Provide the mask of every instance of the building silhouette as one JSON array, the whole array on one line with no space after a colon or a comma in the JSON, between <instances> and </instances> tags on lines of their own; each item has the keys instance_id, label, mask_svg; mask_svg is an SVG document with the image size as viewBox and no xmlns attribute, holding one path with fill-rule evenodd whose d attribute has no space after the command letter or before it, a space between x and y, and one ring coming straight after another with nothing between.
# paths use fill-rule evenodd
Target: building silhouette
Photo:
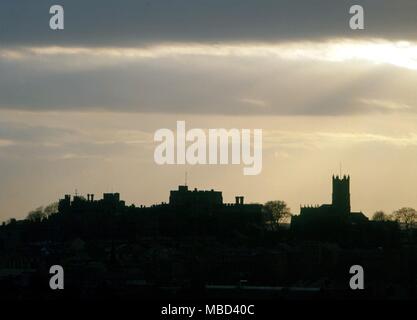
<instances>
[{"instance_id":1,"label":"building silhouette","mask_svg":"<svg viewBox=\"0 0 417 320\"><path fill-rule=\"evenodd\" d=\"M192 191L189 190L187 185L182 186L178 186L178 190L174 190L170 191L169 204L172 206L188 206L193 205L209 207L223 205L223 201L222 192L216 191L212 189L208 191L198 190L196 188Z\"/></svg>"},{"instance_id":2,"label":"building silhouette","mask_svg":"<svg viewBox=\"0 0 417 320\"><path fill-rule=\"evenodd\" d=\"M94 194L66 196L59 201L59 211L37 220L12 221L0 227L0 288L0 298L31 296L56 299L56 295L47 287L38 287L38 278L49 282L47 265L62 264L68 272L65 279L67 288L74 288L68 292L76 297L131 298L139 299L182 296L194 298L199 296L219 298L223 295L230 298L244 297L303 298L306 294L316 297L347 297L356 293L347 286L347 271L354 263L363 266L367 273L367 286L374 289L370 292L374 297L390 295L392 282L405 294L416 275L417 265L417 236L400 230L395 221L370 221L360 212L352 212L350 201L350 176L333 176L331 204L301 207L300 215L292 217L291 229L281 228L271 229L267 213L261 204L245 203L243 196L236 196L234 203L224 203L221 191L190 189L183 185L169 192L169 201L149 206L126 205L119 193L105 193L101 199L96 199ZM409 297L416 297L416 291L410 292Z\"/></svg>"},{"instance_id":3,"label":"building silhouette","mask_svg":"<svg viewBox=\"0 0 417 320\"><path fill-rule=\"evenodd\" d=\"M343 213L343 214L350 213L351 208L350 205L350 176L343 176L343 178L337 176L333 176L332 179L333 192L332 193L332 205L336 212Z\"/></svg>"},{"instance_id":4,"label":"building silhouette","mask_svg":"<svg viewBox=\"0 0 417 320\"><path fill-rule=\"evenodd\" d=\"M334 234L349 226L367 223L370 220L361 212L351 212L350 195L350 176L343 175L345 176L332 176L332 203L318 206L301 206L299 216L293 216L291 220L291 229L297 233L303 233L307 235L324 233L324 235L329 234Z\"/></svg>"},{"instance_id":5,"label":"building silhouette","mask_svg":"<svg viewBox=\"0 0 417 320\"><path fill-rule=\"evenodd\" d=\"M87 194L87 197L66 195L58 204L59 216L66 220L65 227L72 224L81 225L80 229L88 235L93 232L100 233L100 238L110 234L115 237L115 229L121 230L126 227L131 233L131 237L135 237L139 234L151 236L165 235L172 236L178 236L202 234L213 235L226 235L232 232L238 232L246 234L252 234L254 229L258 230L262 227L263 219L263 206L259 204L244 204L244 196L235 196L235 203L224 203L222 191L190 189L185 185L180 185L177 190L171 190L168 202L146 206L142 205L138 206L133 205L127 206L118 193L104 193L102 199L95 199L94 194Z\"/></svg>"}]
</instances>

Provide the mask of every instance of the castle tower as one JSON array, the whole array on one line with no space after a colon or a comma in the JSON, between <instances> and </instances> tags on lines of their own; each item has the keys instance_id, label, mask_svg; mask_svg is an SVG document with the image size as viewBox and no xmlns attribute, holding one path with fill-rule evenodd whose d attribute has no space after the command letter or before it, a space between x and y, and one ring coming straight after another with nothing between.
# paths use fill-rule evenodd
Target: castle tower
<instances>
[{"instance_id":1,"label":"castle tower","mask_svg":"<svg viewBox=\"0 0 417 320\"><path fill-rule=\"evenodd\" d=\"M332 204L335 209L342 214L348 214L351 212L350 203L350 177L345 175L343 177L339 176L333 176L332 183L333 192L332 193Z\"/></svg>"}]
</instances>

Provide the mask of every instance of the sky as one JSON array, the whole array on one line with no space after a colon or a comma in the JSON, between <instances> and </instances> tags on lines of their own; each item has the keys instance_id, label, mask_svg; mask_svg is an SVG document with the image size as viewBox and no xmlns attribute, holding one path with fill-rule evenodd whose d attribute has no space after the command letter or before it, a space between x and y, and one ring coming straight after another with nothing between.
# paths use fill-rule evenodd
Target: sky
<instances>
[{"instance_id":1,"label":"sky","mask_svg":"<svg viewBox=\"0 0 417 320\"><path fill-rule=\"evenodd\" d=\"M13 217L24 218L30 210L53 202L69 193L94 193L98 198L104 192L119 192L127 203L150 205L168 200L170 190L183 183L186 170L190 188L222 190L225 202L233 202L234 195L244 195L246 202L286 201L294 214L298 214L300 205L329 203L331 199L331 176L338 173L351 174L351 208L371 216L377 210L392 211L405 206L417 207L417 2L413 0L367 0L361 1L301 0L230 0L112 1L102 0L40 1L7 0L0 3L0 221ZM154 132L161 128L175 129L177 121L185 120L187 128L243 128L263 130L263 170L258 176L244 176L240 165L196 166L184 165L159 166L154 161ZM54 31L49 28L49 7L54 4L62 4L65 14L65 30ZM361 4L365 11L365 30L349 29L349 7L354 4Z\"/></svg>"}]
</instances>

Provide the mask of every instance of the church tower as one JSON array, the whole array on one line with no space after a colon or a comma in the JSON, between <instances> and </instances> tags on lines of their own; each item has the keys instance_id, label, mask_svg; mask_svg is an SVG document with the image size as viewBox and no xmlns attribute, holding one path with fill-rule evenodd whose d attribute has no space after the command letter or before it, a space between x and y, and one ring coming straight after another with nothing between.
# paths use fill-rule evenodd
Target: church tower
<instances>
[{"instance_id":1,"label":"church tower","mask_svg":"<svg viewBox=\"0 0 417 320\"><path fill-rule=\"evenodd\" d=\"M343 176L333 176L332 183L333 192L332 195L332 206L336 209L338 213L344 214L348 214L351 212L350 203L350 177L345 175Z\"/></svg>"}]
</instances>

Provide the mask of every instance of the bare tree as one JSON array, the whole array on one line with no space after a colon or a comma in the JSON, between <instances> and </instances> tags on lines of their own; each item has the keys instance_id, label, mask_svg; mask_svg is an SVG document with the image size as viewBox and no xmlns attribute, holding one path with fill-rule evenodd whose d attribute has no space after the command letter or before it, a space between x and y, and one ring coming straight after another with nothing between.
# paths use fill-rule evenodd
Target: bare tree
<instances>
[{"instance_id":1,"label":"bare tree","mask_svg":"<svg viewBox=\"0 0 417 320\"><path fill-rule=\"evenodd\" d=\"M53 203L43 208L44 207L39 207L29 213L26 219L32 222L40 222L46 219L53 214L58 212L58 203Z\"/></svg>"},{"instance_id":2,"label":"bare tree","mask_svg":"<svg viewBox=\"0 0 417 320\"><path fill-rule=\"evenodd\" d=\"M417 212L414 208L404 207L392 213L395 220L399 223L404 225L406 229L408 229L416 225L417 221Z\"/></svg>"},{"instance_id":3,"label":"bare tree","mask_svg":"<svg viewBox=\"0 0 417 320\"><path fill-rule=\"evenodd\" d=\"M389 215L385 214L385 212L381 211L377 211L373 214L372 219L374 221L389 221L390 219Z\"/></svg>"},{"instance_id":4,"label":"bare tree","mask_svg":"<svg viewBox=\"0 0 417 320\"><path fill-rule=\"evenodd\" d=\"M47 218L53 214L54 214L58 212L58 202L55 202L45 207L43 211L44 214Z\"/></svg>"},{"instance_id":5,"label":"bare tree","mask_svg":"<svg viewBox=\"0 0 417 320\"><path fill-rule=\"evenodd\" d=\"M38 207L38 208L30 212L29 213L26 219L32 222L41 222L45 217L43 210L43 207Z\"/></svg>"}]
</instances>

